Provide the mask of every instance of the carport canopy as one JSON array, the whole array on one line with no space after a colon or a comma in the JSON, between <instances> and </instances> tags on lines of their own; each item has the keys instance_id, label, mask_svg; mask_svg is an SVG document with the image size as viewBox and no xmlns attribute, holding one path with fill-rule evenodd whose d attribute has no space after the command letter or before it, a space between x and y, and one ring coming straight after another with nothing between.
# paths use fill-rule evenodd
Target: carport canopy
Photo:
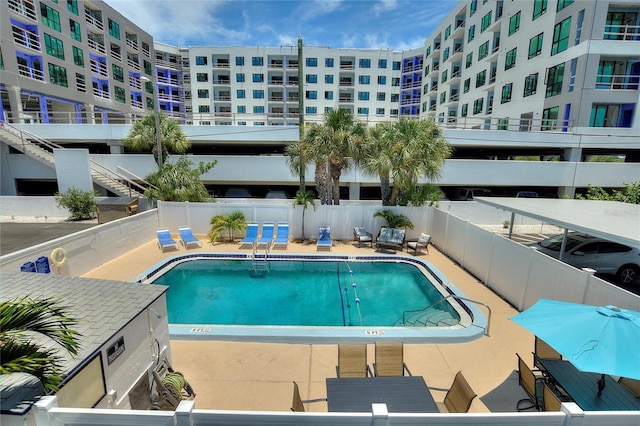
<instances>
[{"instance_id":1,"label":"carport canopy","mask_svg":"<svg viewBox=\"0 0 640 426\"><path fill-rule=\"evenodd\" d=\"M476 197L474 200L512 213L512 218L517 214L539 220L544 223L555 225L564 228L566 238L566 230L572 230L637 248L640 247L640 205L613 201L562 199L489 197ZM515 221L511 220L511 225Z\"/></svg>"}]
</instances>

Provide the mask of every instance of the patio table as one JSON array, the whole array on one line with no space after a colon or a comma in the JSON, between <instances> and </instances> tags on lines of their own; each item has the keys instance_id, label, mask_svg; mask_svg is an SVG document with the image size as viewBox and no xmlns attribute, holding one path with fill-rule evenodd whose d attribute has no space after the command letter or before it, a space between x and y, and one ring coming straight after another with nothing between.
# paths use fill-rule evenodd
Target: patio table
<instances>
[{"instance_id":1,"label":"patio table","mask_svg":"<svg viewBox=\"0 0 640 426\"><path fill-rule=\"evenodd\" d=\"M566 360L551 360L539 359L539 362L553 380L566 391L569 396L585 411L607 411L640 410L640 401L636 398L615 380L606 374L605 381L606 385L601 395L598 395L598 381L602 375L597 373L581 372L570 362Z\"/></svg>"},{"instance_id":2,"label":"patio table","mask_svg":"<svg viewBox=\"0 0 640 426\"><path fill-rule=\"evenodd\" d=\"M373 377L351 378L326 378L328 412L371 412L373 403L386 403L388 412L414 412L435 413L440 412L422 376L402 376L398 377Z\"/></svg>"}]
</instances>

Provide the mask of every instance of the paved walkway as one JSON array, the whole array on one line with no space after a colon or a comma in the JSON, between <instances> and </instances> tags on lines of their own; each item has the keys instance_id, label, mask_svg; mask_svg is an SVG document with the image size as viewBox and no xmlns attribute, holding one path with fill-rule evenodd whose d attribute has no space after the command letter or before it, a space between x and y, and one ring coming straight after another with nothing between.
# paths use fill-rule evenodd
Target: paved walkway
<instances>
[{"instance_id":1,"label":"paved walkway","mask_svg":"<svg viewBox=\"0 0 640 426\"><path fill-rule=\"evenodd\" d=\"M187 341L171 340L172 363L175 369L184 373L197 394L196 409L288 411L291 405L292 381L298 382L303 400L326 397L325 379L336 375L337 345L329 345L241 343L213 341ZM430 246L428 254L417 254L432 263L465 293L467 297L488 304L492 310L490 335L470 343L456 344L405 344L405 361L413 375L423 375L437 402L442 401L457 371L461 370L478 395L471 408L475 412L496 412L515 411L516 402L526 396L518 385L516 351L531 363L533 344L533 336L509 320L517 311L436 249ZM160 252L154 240L84 275L88 277L123 280L131 280L164 258L176 255L175 251ZM362 254L374 253L373 248L359 248L350 241L334 242L333 253ZM203 242L203 249L190 249L189 252L206 251L239 252L237 244L217 244L213 246L208 242ZM315 244L289 244L288 253L316 252ZM307 404L308 411L327 411L326 402ZM369 363L373 360L373 343L368 348Z\"/></svg>"}]
</instances>

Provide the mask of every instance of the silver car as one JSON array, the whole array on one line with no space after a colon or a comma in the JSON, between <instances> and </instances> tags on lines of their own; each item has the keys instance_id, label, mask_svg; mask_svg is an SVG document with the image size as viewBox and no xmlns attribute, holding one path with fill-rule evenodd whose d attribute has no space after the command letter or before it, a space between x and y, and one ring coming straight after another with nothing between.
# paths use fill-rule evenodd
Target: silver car
<instances>
[{"instance_id":1,"label":"silver car","mask_svg":"<svg viewBox=\"0 0 640 426\"><path fill-rule=\"evenodd\" d=\"M640 249L631 247L592 236L578 233L568 233L563 261L577 268L590 268L602 274L613 274L620 283L629 284L635 280L640 272ZM563 235L556 235L534 244L532 248L558 259L562 242Z\"/></svg>"}]
</instances>

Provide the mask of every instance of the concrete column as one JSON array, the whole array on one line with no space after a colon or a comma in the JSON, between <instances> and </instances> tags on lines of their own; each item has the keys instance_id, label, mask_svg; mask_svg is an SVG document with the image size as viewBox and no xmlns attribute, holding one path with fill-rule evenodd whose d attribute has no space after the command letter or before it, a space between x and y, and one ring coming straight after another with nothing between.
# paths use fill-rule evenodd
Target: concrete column
<instances>
[{"instance_id":1,"label":"concrete column","mask_svg":"<svg viewBox=\"0 0 640 426\"><path fill-rule=\"evenodd\" d=\"M19 87L11 86L6 86L8 94L10 107L10 113L8 122L16 123L20 123L22 120L23 112L21 96L21 90Z\"/></svg>"},{"instance_id":2,"label":"concrete column","mask_svg":"<svg viewBox=\"0 0 640 426\"><path fill-rule=\"evenodd\" d=\"M361 184L357 182L351 182L349 185L349 200L360 200L360 188Z\"/></svg>"},{"instance_id":3,"label":"concrete column","mask_svg":"<svg viewBox=\"0 0 640 426\"><path fill-rule=\"evenodd\" d=\"M87 103L83 104L83 105L85 116L84 121L85 119L86 124L95 124L94 105L92 104L85 104Z\"/></svg>"},{"instance_id":4,"label":"concrete column","mask_svg":"<svg viewBox=\"0 0 640 426\"><path fill-rule=\"evenodd\" d=\"M38 96L39 100L40 114L40 121L41 123L50 124L50 120L48 108L47 101L45 96Z\"/></svg>"},{"instance_id":5,"label":"concrete column","mask_svg":"<svg viewBox=\"0 0 640 426\"><path fill-rule=\"evenodd\" d=\"M124 152L124 148L118 143L114 141L115 142L108 142L108 143L110 150L110 154L123 154Z\"/></svg>"},{"instance_id":6,"label":"concrete column","mask_svg":"<svg viewBox=\"0 0 640 426\"><path fill-rule=\"evenodd\" d=\"M564 161L573 162L581 162L582 150L582 148L568 148L564 150Z\"/></svg>"}]
</instances>

